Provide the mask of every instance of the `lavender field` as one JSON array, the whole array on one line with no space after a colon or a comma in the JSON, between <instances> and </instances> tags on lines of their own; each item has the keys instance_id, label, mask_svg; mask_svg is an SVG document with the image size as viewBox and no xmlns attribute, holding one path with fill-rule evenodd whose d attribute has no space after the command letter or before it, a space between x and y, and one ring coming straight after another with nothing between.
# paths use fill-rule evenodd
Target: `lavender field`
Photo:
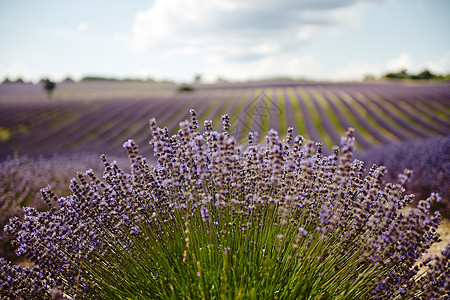
<instances>
[{"instance_id":1,"label":"lavender field","mask_svg":"<svg viewBox=\"0 0 450 300\"><path fill-rule=\"evenodd\" d=\"M276 129L283 137L288 127L292 126L294 135L300 134L308 140L323 143L324 154L330 154L332 145L339 145L341 137L350 126L356 129L356 156L367 163L366 169L372 164L388 165L387 180L395 180L396 176L406 168L416 170L409 188L419 198L425 198L432 192L439 192L444 199L441 209L445 216L450 216L450 208L446 204L450 195L449 179L450 84L435 82L382 82L342 83L281 81L269 81L237 83L193 84L191 92L179 92L180 86L172 83L87 81L75 83L67 82L59 84L50 99L40 85L26 84L0 84L0 162L16 157L44 157L77 155L86 158L77 160L83 170L102 154L124 159L123 142L131 138L140 146L140 153L154 163L153 151L149 144L148 120L153 117L172 134L176 132L179 122L189 117L188 112L190 108L196 109L200 125L206 120L212 120L214 125L220 127L220 117L224 114L230 114L232 127L229 132L242 144L246 144L248 132L260 133L256 140L262 141L268 129ZM39 194L34 197L39 202Z\"/></svg>"},{"instance_id":2,"label":"lavender field","mask_svg":"<svg viewBox=\"0 0 450 300\"><path fill-rule=\"evenodd\" d=\"M374 163L388 166L388 179L392 180L405 168L416 170L411 187L412 192L423 198L433 191L440 192L446 204L450 195L448 182L449 170L449 146L450 122L450 84L435 82L382 82L342 83L281 81L269 81L237 83L193 84L191 92L178 92L180 86L172 83L87 81L76 83L66 82L58 84L55 92L50 99L40 85L24 84L0 84L0 161L24 155L33 157L59 155L82 154L90 162L102 154L124 158L123 142L131 138L137 142L143 155L154 162L153 151L149 144L148 120L153 117L172 134L176 132L179 121L187 118L189 109L197 110L200 125L206 120L212 120L216 127L220 125L220 115L230 114L232 127L229 132L242 144L246 143L248 132L261 133L255 138L261 142L269 129L275 129L284 137L287 127L292 126L294 135L300 134L307 139L322 143L324 154L330 154L332 145L339 145L341 137L350 126L356 129L356 156L367 162L367 168ZM444 206L445 214L450 216L450 209Z\"/></svg>"},{"instance_id":3,"label":"lavender field","mask_svg":"<svg viewBox=\"0 0 450 300\"><path fill-rule=\"evenodd\" d=\"M203 280L203 276L221 288L221 295L253 297L257 294L269 296L285 288L281 298L310 294L343 297L388 297L392 295L440 295L446 295L449 233L448 219L438 228L441 218L428 212L430 208L440 211L444 217L449 217L450 129L450 84L385 82L363 83L328 83L280 81L191 85L192 91L179 92L179 85L138 82L99 82L61 83L50 98L38 86L27 84L0 84L0 226L9 224L0 236L0 256L16 262L32 263L32 269L22 269L0 260L4 282L2 292L11 296L23 294L44 297L66 294L75 297L82 291L85 296L124 297L135 293L161 299L183 295L217 295ZM273 280L256 292L245 279L233 279L235 272ZM245 266L228 259L228 250L238 252L244 263L266 255L266 248L277 257ZM265 233L271 237L253 240L268 218L275 222ZM142 264L155 265L147 254L161 255L154 269L139 273ZM314 257L316 274L311 273L301 261L303 257ZM206 255L203 247L214 245L224 257ZM167 289L172 282L186 281L186 290ZM417 210L410 210L405 206L415 198L403 192L416 193ZM293 256L300 257L300 269L288 269ZM441 255L419 264L420 255L427 253ZM326 249L340 246L343 250L329 255ZM143 261L128 260L128 251ZM174 258L183 263L174 263L178 278L173 279ZM122 263L129 266L123 280ZM238 271L228 268L229 263L236 263ZM199 289L191 289L190 282L197 282ZM248 245L255 245L257 251L247 251ZM215 226L224 226L216 237ZM239 288L228 288L228 279ZM197 260L192 269L188 260ZM281 276L286 270L295 275ZM121 281L118 289L111 283ZM299 276L308 276L303 280L294 280ZM106 167L102 170L100 154ZM186 216L193 209L192 220ZM154 293L158 285L163 292ZM97 178L102 174L106 184ZM223 269L221 276L212 275ZM345 232L346 239L337 236ZM338 151L333 145L342 145Z\"/></svg>"},{"instance_id":4,"label":"lavender field","mask_svg":"<svg viewBox=\"0 0 450 300\"><path fill-rule=\"evenodd\" d=\"M198 112L200 124L208 118L218 123L222 114L229 114L234 125L230 132L244 143L249 131L263 133L272 128L284 135L288 126L294 127L294 134L301 134L307 139L323 143L325 151L339 143L340 138L348 127L355 127L358 151L362 152L374 147L407 141L448 135L450 131L450 83L423 83L419 84L388 82L366 83L304 83L292 81L260 82L193 85L194 92L177 92L177 85L140 82L91 82L59 84L54 95L49 100L40 86L20 84L4 84L0 86L0 159L14 154L49 155L55 153L80 152L122 155L121 144L130 137L136 140L145 156L152 157L152 151L147 145L149 140L148 119L154 117L173 134L180 121L188 116L188 110L193 107Z\"/></svg>"}]
</instances>

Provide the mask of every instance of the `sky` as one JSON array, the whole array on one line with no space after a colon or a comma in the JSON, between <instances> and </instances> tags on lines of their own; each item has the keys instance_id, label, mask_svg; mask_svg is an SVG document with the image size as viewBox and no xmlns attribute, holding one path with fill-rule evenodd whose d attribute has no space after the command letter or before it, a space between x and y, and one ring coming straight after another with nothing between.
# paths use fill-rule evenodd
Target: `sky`
<instances>
[{"instance_id":1,"label":"sky","mask_svg":"<svg viewBox=\"0 0 450 300\"><path fill-rule=\"evenodd\" d=\"M0 0L0 81L7 77L12 80L19 78L36 82L45 76L58 81L68 77L78 80L84 76L126 77L191 82L197 74L207 83L220 79L239 81L284 77L304 79L341 81L360 80L368 75L377 76L406 69L413 74L426 69L438 74L450 73L450 1L446 0L146 0L121 1L117 0Z\"/></svg>"}]
</instances>

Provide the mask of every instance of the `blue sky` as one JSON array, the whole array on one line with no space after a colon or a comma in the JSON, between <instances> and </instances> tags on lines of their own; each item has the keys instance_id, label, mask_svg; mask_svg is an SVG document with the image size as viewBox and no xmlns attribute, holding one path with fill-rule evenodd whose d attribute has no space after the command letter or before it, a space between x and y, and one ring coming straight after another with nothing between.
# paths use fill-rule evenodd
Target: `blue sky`
<instances>
[{"instance_id":1,"label":"blue sky","mask_svg":"<svg viewBox=\"0 0 450 300\"><path fill-rule=\"evenodd\" d=\"M446 0L151 0L118 1L114 0L38 0L0 0L0 80L6 77L37 81L46 76L58 81L68 76L78 79L86 75L164 79L189 82L199 73L206 82L218 79L243 80L285 76L321 80L358 80L369 74L375 76L405 68L414 73L427 68L437 73L450 73L450 1Z\"/></svg>"}]
</instances>

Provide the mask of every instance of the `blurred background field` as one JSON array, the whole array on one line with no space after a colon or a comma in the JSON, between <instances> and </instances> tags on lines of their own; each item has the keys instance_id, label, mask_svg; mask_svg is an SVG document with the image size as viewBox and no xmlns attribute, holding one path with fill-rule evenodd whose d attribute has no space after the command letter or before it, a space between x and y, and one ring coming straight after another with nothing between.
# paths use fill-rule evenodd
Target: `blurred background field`
<instances>
[{"instance_id":1,"label":"blurred background field","mask_svg":"<svg viewBox=\"0 0 450 300\"><path fill-rule=\"evenodd\" d=\"M147 122L149 118L154 117L173 134L179 121L188 117L188 109L196 109L201 123L207 119L213 120L216 127L220 125L220 115L227 113L231 116L232 126L231 131L240 142L245 142L248 131L263 133L272 128L284 134L288 126L294 127L294 134L300 134L309 139L323 143L326 153L334 145L339 144L340 138L348 127L356 128L359 152L389 144L448 135L450 131L450 82L395 82L387 81L354 83L305 82L282 80L233 83L199 84L183 85L172 83L162 83L131 81L93 81L58 84L50 99L40 85L11 83L0 84L0 159L17 154L50 155L56 152L76 152L80 151L118 155L122 153L121 144L129 138L135 139L146 156L151 156L151 149L147 146L149 138Z\"/></svg>"}]
</instances>

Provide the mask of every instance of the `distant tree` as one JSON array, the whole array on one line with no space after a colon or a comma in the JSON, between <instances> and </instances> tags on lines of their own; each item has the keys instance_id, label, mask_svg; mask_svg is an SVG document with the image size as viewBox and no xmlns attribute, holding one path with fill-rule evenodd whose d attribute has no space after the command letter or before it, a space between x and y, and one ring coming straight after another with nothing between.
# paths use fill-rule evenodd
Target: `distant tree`
<instances>
[{"instance_id":1,"label":"distant tree","mask_svg":"<svg viewBox=\"0 0 450 300\"><path fill-rule=\"evenodd\" d=\"M403 70L397 73L389 73L384 76L385 78L394 79L407 79L411 76L408 74L406 69L403 69Z\"/></svg>"},{"instance_id":2,"label":"distant tree","mask_svg":"<svg viewBox=\"0 0 450 300\"><path fill-rule=\"evenodd\" d=\"M384 78L393 79L402 79L423 80L448 80L448 75L437 75L426 69L420 73L416 74L408 74L406 70L402 70L401 72L395 73L387 73L384 77Z\"/></svg>"},{"instance_id":3,"label":"distant tree","mask_svg":"<svg viewBox=\"0 0 450 300\"><path fill-rule=\"evenodd\" d=\"M179 92L190 92L194 91L194 88L191 86L184 84L185 85L181 85L178 89Z\"/></svg>"},{"instance_id":4,"label":"distant tree","mask_svg":"<svg viewBox=\"0 0 450 300\"><path fill-rule=\"evenodd\" d=\"M194 83L200 83L202 79L202 75L200 74L196 74L198 75L195 75L194 79Z\"/></svg>"},{"instance_id":5,"label":"distant tree","mask_svg":"<svg viewBox=\"0 0 450 300\"><path fill-rule=\"evenodd\" d=\"M163 79L159 82L161 83L165 83L167 84L171 83L169 84L176 83L172 80L168 79Z\"/></svg>"},{"instance_id":6,"label":"distant tree","mask_svg":"<svg viewBox=\"0 0 450 300\"><path fill-rule=\"evenodd\" d=\"M396 79L397 78L396 73L386 73L388 74L384 75L385 78L394 79Z\"/></svg>"},{"instance_id":7,"label":"distant tree","mask_svg":"<svg viewBox=\"0 0 450 300\"><path fill-rule=\"evenodd\" d=\"M223 78L219 76L218 78L217 76L216 82L219 83L228 83L229 81L228 80Z\"/></svg>"},{"instance_id":8,"label":"distant tree","mask_svg":"<svg viewBox=\"0 0 450 300\"><path fill-rule=\"evenodd\" d=\"M74 81L71 77L68 76L62 81L68 83L73 83Z\"/></svg>"},{"instance_id":9,"label":"distant tree","mask_svg":"<svg viewBox=\"0 0 450 300\"><path fill-rule=\"evenodd\" d=\"M417 79L433 79L437 76L436 75L432 73L428 70L424 70L424 71L420 73L417 76L416 74Z\"/></svg>"},{"instance_id":10,"label":"distant tree","mask_svg":"<svg viewBox=\"0 0 450 300\"><path fill-rule=\"evenodd\" d=\"M364 81L369 81L376 80L376 77L374 75L370 74L366 75L365 74Z\"/></svg>"},{"instance_id":11,"label":"distant tree","mask_svg":"<svg viewBox=\"0 0 450 300\"><path fill-rule=\"evenodd\" d=\"M49 98L51 98L51 96L56 86L56 83L47 78L43 80L44 85L44 89L45 89L47 93Z\"/></svg>"},{"instance_id":12,"label":"distant tree","mask_svg":"<svg viewBox=\"0 0 450 300\"><path fill-rule=\"evenodd\" d=\"M4 82L3 80L2 84L7 84L13 82L7 77L5 77Z\"/></svg>"},{"instance_id":13,"label":"distant tree","mask_svg":"<svg viewBox=\"0 0 450 300\"><path fill-rule=\"evenodd\" d=\"M94 76L92 76L88 75L90 76L85 76L80 80L83 81L118 81L118 79L113 77Z\"/></svg>"}]
</instances>

